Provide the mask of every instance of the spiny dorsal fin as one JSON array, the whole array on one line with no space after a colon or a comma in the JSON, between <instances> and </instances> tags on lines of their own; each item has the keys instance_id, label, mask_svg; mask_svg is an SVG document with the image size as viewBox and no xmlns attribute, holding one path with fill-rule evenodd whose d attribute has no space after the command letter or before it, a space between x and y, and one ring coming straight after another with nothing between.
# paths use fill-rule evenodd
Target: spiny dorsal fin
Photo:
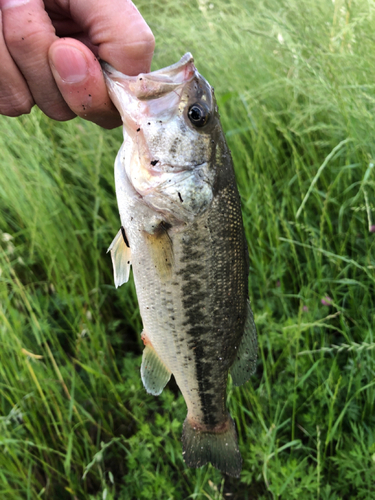
<instances>
[{"instance_id":1,"label":"spiny dorsal fin","mask_svg":"<svg viewBox=\"0 0 375 500\"><path fill-rule=\"evenodd\" d=\"M131 252L129 247L127 241L124 228L121 227L108 249L107 253L110 252L113 265L114 275L114 279L116 288L120 286L124 283L128 281L130 272L131 258Z\"/></svg>"},{"instance_id":2,"label":"spiny dorsal fin","mask_svg":"<svg viewBox=\"0 0 375 500\"><path fill-rule=\"evenodd\" d=\"M232 377L233 383L236 386L240 386L249 380L250 376L254 373L256 368L257 354L258 347L256 326L255 325L253 315L249 301L247 301L247 315L245 323L244 333L239 346L237 350L237 354L234 363L230 369L230 373Z\"/></svg>"},{"instance_id":3,"label":"spiny dorsal fin","mask_svg":"<svg viewBox=\"0 0 375 500\"><path fill-rule=\"evenodd\" d=\"M170 378L171 373L163 363L150 343L147 343L143 352L141 371L141 376L144 387L149 394L155 395L160 395ZM144 340L145 336L143 333L142 337Z\"/></svg>"}]
</instances>

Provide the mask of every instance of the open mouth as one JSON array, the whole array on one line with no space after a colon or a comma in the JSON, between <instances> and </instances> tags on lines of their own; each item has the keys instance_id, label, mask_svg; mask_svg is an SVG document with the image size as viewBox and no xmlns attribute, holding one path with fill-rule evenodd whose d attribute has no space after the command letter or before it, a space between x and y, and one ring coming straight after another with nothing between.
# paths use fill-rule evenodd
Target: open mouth
<instances>
[{"instance_id":1,"label":"open mouth","mask_svg":"<svg viewBox=\"0 0 375 500\"><path fill-rule=\"evenodd\" d=\"M110 89L116 84L121 84L135 97L140 100L149 99L154 99L174 90L178 86L191 80L196 75L197 71L194 65L194 61L193 57L190 53L186 53L178 62L168 67L149 73L142 73L137 76L128 76L116 70L109 64L101 60L101 64L105 78Z\"/></svg>"}]
</instances>

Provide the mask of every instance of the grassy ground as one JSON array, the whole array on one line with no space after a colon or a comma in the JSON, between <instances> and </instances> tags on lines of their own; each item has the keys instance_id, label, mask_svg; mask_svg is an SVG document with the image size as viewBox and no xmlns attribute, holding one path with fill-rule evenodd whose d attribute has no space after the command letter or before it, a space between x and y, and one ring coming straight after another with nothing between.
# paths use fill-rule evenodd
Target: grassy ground
<instances>
[{"instance_id":1,"label":"grassy ground","mask_svg":"<svg viewBox=\"0 0 375 500\"><path fill-rule=\"evenodd\" d=\"M250 290L260 342L259 365L252 381L240 388L228 388L229 407L237 422L244 465L240 480L225 478L209 465L199 470L187 470L182 459L180 438L186 405L172 382L158 399L145 394L139 375L141 325L133 284L114 290L110 258L105 252L119 226L113 179L113 162L121 141L121 130L107 132L83 121L55 124L35 110L27 117L0 120L0 497L6 499L242 499L366 499L375 497L375 364L374 360L375 278L375 121L375 4L371 1L284 0L142 1L137 3L156 35L155 69L174 62L187 50L194 54L199 71L215 86L224 127L235 162L251 259Z\"/></svg>"}]
</instances>

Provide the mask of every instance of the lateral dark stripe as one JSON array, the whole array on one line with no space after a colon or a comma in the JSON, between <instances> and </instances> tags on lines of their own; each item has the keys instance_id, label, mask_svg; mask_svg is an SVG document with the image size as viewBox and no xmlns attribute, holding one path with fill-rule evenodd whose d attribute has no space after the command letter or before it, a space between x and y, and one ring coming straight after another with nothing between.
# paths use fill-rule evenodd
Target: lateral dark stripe
<instances>
[{"instance_id":1,"label":"lateral dark stripe","mask_svg":"<svg viewBox=\"0 0 375 500\"><path fill-rule=\"evenodd\" d=\"M182 279L182 288L183 306L186 318L183 324L186 328L186 332L188 337L188 346L192 353L196 369L198 388L198 394L203 414L203 423L208 426L216 426L219 422L217 415L221 413L221 408L217 408L217 381L214 376L214 360L210 359L210 351L206 348L210 334L208 312L205 312L205 301L207 292L203 284L208 282L208 277L204 271L204 267L201 263L204 258L203 246L199 245L200 241L195 241L193 250L189 242L184 242L183 247L183 255L180 261L186 265L178 272Z\"/></svg>"}]
</instances>

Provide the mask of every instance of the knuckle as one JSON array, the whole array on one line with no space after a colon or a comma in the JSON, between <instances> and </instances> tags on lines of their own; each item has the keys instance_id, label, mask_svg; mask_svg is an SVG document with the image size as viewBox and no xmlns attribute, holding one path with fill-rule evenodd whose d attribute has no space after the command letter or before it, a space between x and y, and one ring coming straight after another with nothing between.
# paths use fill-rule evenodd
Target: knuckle
<instances>
[{"instance_id":1,"label":"knuckle","mask_svg":"<svg viewBox=\"0 0 375 500\"><path fill-rule=\"evenodd\" d=\"M7 46L11 51L13 47L14 49L20 48L27 47L28 43L28 40L29 36L24 33L21 34L19 30L13 30L5 32L5 38Z\"/></svg>"},{"instance_id":2,"label":"knuckle","mask_svg":"<svg viewBox=\"0 0 375 500\"><path fill-rule=\"evenodd\" d=\"M76 114L71 110L67 107L63 107L59 108L55 108L51 110L44 110L44 113L50 118L57 121L67 121L76 117Z\"/></svg>"},{"instance_id":3,"label":"knuckle","mask_svg":"<svg viewBox=\"0 0 375 500\"><path fill-rule=\"evenodd\" d=\"M17 117L25 114L29 114L31 110L34 105L34 102L31 96L19 95L15 95L10 98L8 96L4 97L0 97L0 114L11 117Z\"/></svg>"},{"instance_id":4,"label":"knuckle","mask_svg":"<svg viewBox=\"0 0 375 500\"><path fill-rule=\"evenodd\" d=\"M4 29L4 36L6 44L10 51L22 52L23 53L38 51L40 47L44 45L44 41L50 34L37 23L24 23L22 30L16 29Z\"/></svg>"},{"instance_id":5,"label":"knuckle","mask_svg":"<svg viewBox=\"0 0 375 500\"><path fill-rule=\"evenodd\" d=\"M145 33L143 41L144 51L144 52L148 54L153 54L155 47L155 38L151 30L149 30Z\"/></svg>"}]
</instances>

